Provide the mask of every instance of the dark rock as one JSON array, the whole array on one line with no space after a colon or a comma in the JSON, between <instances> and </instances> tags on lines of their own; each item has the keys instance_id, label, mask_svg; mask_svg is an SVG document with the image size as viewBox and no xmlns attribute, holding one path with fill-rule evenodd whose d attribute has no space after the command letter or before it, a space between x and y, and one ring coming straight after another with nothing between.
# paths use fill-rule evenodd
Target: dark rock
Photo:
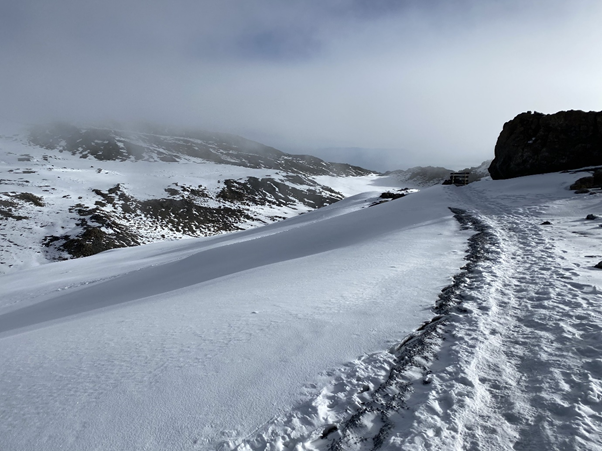
<instances>
[{"instance_id":1,"label":"dark rock","mask_svg":"<svg viewBox=\"0 0 602 451\"><path fill-rule=\"evenodd\" d=\"M29 219L29 217L20 215L15 215L11 210L5 209L4 209L0 207L0 220L7 218L13 219L19 221Z\"/></svg>"},{"instance_id":2,"label":"dark rock","mask_svg":"<svg viewBox=\"0 0 602 451\"><path fill-rule=\"evenodd\" d=\"M176 196L180 194L180 191L176 189L168 187L163 190L169 195L172 196Z\"/></svg>"},{"instance_id":3,"label":"dark rock","mask_svg":"<svg viewBox=\"0 0 602 451\"><path fill-rule=\"evenodd\" d=\"M404 193L396 193L388 192L384 192L378 197L385 199L396 199L400 198L405 197L406 194Z\"/></svg>"},{"instance_id":4,"label":"dark rock","mask_svg":"<svg viewBox=\"0 0 602 451\"><path fill-rule=\"evenodd\" d=\"M587 112L570 110L548 115L540 113L522 113L505 124L495 146L495 158L488 169L492 179L505 179L515 177L602 165L602 112Z\"/></svg>"},{"instance_id":5,"label":"dark rock","mask_svg":"<svg viewBox=\"0 0 602 451\"><path fill-rule=\"evenodd\" d=\"M338 427L335 425L328 425L324 430L321 435L322 440L323 439L327 438L330 434L338 430Z\"/></svg>"},{"instance_id":6,"label":"dark rock","mask_svg":"<svg viewBox=\"0 0 602 451\"><path fill-rule=\"evenodd\" d=\"M551 225L551 222L549 221L545 221L540 224L541 225Z\"/></svg>"},{"instance_id":7,"label":"dark rock","mask_svg":"<svg viewBox=\"0 0 602 451\"><path fill-rule=\"evenodd\" d=\"M311 208L320 208L338 201L342 199L343 195L324 185L318 185L308 181L304 184L313 186L309 188L298 188L278 181L272 178L266 178L249 177L241 180L228 179L224 181L225 187L218 193L217 198L230 202L242 203L260 205L274 205L278 206L293 205L299 202Z\"/></svg>"},{"instance_id":8,"label":"dark rock","mask_svg":"<svg viewBox=\"0 0 602 451\"><path fill-rule=\"evenodd\" d=\"M592 214L588 214L585 219L588 220L594 220L598 218L596 215Z\"/></svg>"},{"instance_id":9,"label":"dark rock","mask_svg":"<svg viewBox=\"0 0 602 451\"><path fill-rule=\"evenodd\" d=\"M86 257L111 249L131 246L140 244L128 233L124 235L120 235L115 237L108 234L97 227L88 227L81 234L74 238L68 237L62 237L64 240L59 249L67 252L75 258ZM44 245L48 247L52 244L55 237L47 237Z\"/></svg>"},{"instance_id":10,"label":"dark rock","mask_svg":"<svg viewBox=\"0 0 602 451\"><path fill-rule=\"evenodd\" d=\"M123 225L135 218L142 223L152 224L155 229L193 236L204 236L222 232L240 230L239 224L243 221L253 219L245 210L235 207L210 207L198 204L197 197L205 197L204 187L194 188L186 186L181 187L184 194L179 198L164 198L140 200L128 195L119 184L105 192L98 189L91 190L103 200L96 201L94 208L77 203L68 210L80 217L76 225L82 230L76 234L57 236L52 235L45 237L43 244L50 255L57 251L67 254L62 258L76 258L85 257L110 249L140 245L148 241L143 232ZM111 206L110 212L102 208Z\"/></svg>"},{"instance_id":11,"label":"dark rock","mask_svg":"<svg viewBox=\"0 0 602 451\"><path fill-rule=\"evenodd\" d=\"M45 206L45 204L42 198L38 196L31 193L24 192L14 196L14 197L32 204L36 206L41 207Z\"/></svg>"},{"instance_id":12,"label":"dark rock","mask_svg":"<svg viewBox=\"0 0 602 451\"><path fill-rule=\"evenodd\" d=\"M588 177L584 177L579 179L569 187L572 190L587 190L594 187L594 179L593 175Z\"/></svg>"},{"instance_id":13,"label":"dark rock","mask_svg":"<svg viewBox=\"0 0 602 451\"><path fill-rule=\"evenodd\" d=\"M602 188L602 169L596 169L591 176L581 178L571 185L570 189L574 190L578 193L589 193L589 189L598 188Z\"/></svg>"}]
</instances>

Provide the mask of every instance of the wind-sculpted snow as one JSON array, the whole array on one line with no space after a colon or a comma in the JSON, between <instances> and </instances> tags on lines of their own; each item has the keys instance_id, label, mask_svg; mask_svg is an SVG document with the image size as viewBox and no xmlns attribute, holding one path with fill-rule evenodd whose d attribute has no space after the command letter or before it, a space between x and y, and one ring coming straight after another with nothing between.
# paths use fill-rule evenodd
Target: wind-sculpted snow
<instances>
[{"instance_id":1,"label":"wind-sculpted snow","mask_svg":"<svg viewBox=\"0 0 602 451\"><path fill-rule=\"evenodd\" d=\"M365 450L373 451L393 445L391 438L397 431L410 429L405 413L411 409L410 400L432 383L433 374L430 367L436 359L446 334L446 325L453 315L465 311L461 304L472 278L479 273L479 266L485 261L492 261L495 253L496 237L486 225L462 209L450 208L463 229L477 231L468 239L467 263L458 274L454 275L452 283L441 290L433 310L434 316L419 327L402 341L386 351L363 356L338 372L333 372L333 380L314 398L297 407L290 413L271 423L254 437L236 445L240 450L281 449L310 449L336 451L349 450ZM285 432L292 429L294 434Z\"/></svg>"},{"instance_id":2,"label":"wind-sculpted snow","mask_svg":"<svg viewBox=\"0 0 602 451\"><path fill-rule=\"evenodd\" d=\"M393 233L398 227L396 223L388 221L374 223L373 215L357 213L350 223L347 217L334 218L327 222L311 223L285 233L278 233L237 243L233 246L221 246L204 251L175 262L143 269L110 281L67 293L47 301L8 313L0 316L0 333L101 308L171 292L252 269L318 254L345 247L361 245L364 241L371 240Z\"/></svg>"}]
</instances>

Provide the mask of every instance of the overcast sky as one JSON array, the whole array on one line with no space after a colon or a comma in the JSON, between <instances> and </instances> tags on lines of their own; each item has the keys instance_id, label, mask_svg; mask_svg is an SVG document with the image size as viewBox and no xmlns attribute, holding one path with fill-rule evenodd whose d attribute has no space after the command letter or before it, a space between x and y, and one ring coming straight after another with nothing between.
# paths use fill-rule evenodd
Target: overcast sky
<instances>
[{"instance_id":1,"label":"overcast sky","mask_svg":"<svg viewBox=\"0 0 602 451\"><path fill-rule=\"evenodd\" d=\"M565 109L602 110L602 1L598 0L219 0L102 0L0 0L0 119L32 122L59 119L87 122L102 120L146 120L237 133L284 150L311 152L321 148L346 148L395 149L383 153L383 159L399 154L413 164L459 166L478 163L493 156L493 149L504 122L527 109L549 113Z\"/></svg>"}]
</instances>

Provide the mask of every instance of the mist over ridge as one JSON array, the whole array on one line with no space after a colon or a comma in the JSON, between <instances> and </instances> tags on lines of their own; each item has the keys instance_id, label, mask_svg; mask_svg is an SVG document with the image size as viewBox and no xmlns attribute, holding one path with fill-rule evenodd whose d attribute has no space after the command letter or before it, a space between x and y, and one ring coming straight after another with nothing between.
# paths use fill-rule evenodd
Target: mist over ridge
<instances>
[{"instance_id":1,"label":"mist over ridge","mask_svg":"<svg viewBox=\"0 0 602 451\"><path fill-rule=\"evenodd\" d=\"M513 1L506 2L465 0L456 2L376 1L282 2L263 0L252 3L178 0L171 3L109 0L98 5L65 0L50 3L34 0L0 5L0 28L4 45L0 49L3 70L0 76L0 119L42 123L59 119L83 124L108 120L144 121L237 134L287 152L320 155L321 149L392 149L418 165L470 166L490 157L502 124L522 111L535 110L547 113L570 109L599 110L602 99L597 83L602 64L597 54L601 37L602 4L591 0ZM384 152L374 152L375 170Z\"/></svg>"}]
</instances>

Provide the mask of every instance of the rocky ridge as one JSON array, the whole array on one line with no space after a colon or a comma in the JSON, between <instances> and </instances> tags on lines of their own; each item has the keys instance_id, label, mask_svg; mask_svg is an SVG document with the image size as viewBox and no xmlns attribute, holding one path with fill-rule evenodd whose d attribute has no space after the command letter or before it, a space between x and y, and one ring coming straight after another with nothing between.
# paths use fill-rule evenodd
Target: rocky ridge
<instances>
[{"instance_id":1,"label":"rocky ridge","mask_svg":"<svg viewBox=\"0 0 602 451\"><path fill-rule=\"evenodd\" d=\"M515 177L602 165L602 112L587 112L572 110L548 115L537 112L528 112L520 114L505 124L495 146L495 157L490 166L489 171L493 179L506 179Z\"/></svg>"},{"instance_id":2,"label":"rocky ridge","mask_svg":"<svg viewBox=\"0 0 602 451\"><path fill-rule=\"evenodd\" d=\"M354 176L368 175L374 172L355 166L338 163L328 163L316 157L308 155L291 155L271 147L235 135L197 130L181 130L149 125L139 126L137 130L131 131L114 128L80 127L63 123L32 127L28 142L52 151L65 152L85 158L91 158L101 161L157 161L170 163L184 161L190 158L200 159L208 162L258 169L263 168L286 171L292 174Z\"/></svg>"},{"instance_id":3,"label":"rocky ridge","mask_svg":"<svg viewBox=\"0 0 602 451\"><path fill-rule=\"evenodd\" d=\"M88 256L109 249L139 245L156 241L212 235L244 229L279 220L325 206L342 199L343 194L316 180L321 176L336 177L373 176L373 172L352 165L328 163L311 156L290 155L273 148L237 136L217 133L149 128L134 131L55 124L16 133L0 133L0 274L15 266L29 266L50 261Z\"/></svg>"}]
</instances>

